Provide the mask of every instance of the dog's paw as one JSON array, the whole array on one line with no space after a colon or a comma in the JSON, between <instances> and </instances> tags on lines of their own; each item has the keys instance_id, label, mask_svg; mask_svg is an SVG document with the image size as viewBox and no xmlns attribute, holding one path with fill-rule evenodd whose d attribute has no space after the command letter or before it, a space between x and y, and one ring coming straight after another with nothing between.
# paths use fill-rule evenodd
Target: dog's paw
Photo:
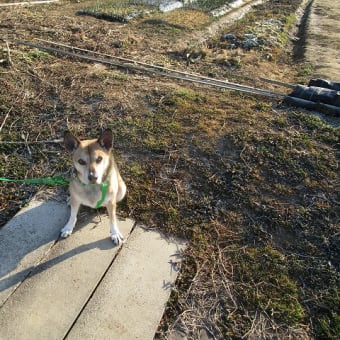
<instances>
[{"instance_id":1,"label":"dog's paw","mask_svg":"<svg viewBox=\"0 0 340 340\"><path fill-rule=\"evenodd\" d=\"M122 235L119 233L114 233L112 234L111 235L111 239L113 243L117 246L122 245L120 244L124 243L124 239Z\"/></svg>"},{"instance_id":2,"label":"dog's paw","mask_svg":"<svg viewBox=\"0 0 340 340\"><path fill-rule=\"evenodd\" d=\"M62 230L61 228L60 235L62 238L66 238L71 235L73 230L66 227L65 226Z\"/></svg>"}]
</instances>

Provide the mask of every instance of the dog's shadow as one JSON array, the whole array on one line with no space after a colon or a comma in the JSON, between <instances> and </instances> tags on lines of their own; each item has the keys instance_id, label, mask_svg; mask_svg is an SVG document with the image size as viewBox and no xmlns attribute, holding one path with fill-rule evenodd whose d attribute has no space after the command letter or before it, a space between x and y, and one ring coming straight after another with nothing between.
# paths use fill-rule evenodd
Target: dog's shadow
<instances>
[{"instance_id":1,"label":"dog's shadow","mask_svg":"<svg viewBox=\"0 0 340 340\"><path fill-rule=\"evenodd\" d=\"M67 241L60 238L60 230L67 221L69 214L69 210L66 206L66 203L60 205L62 213L61 216L49 216L52 225L58 225L56 229L47 228L41 231L30 228L32 216L38 216L46 211L46 207L47 201L22 213L13 226L9 226L8 230L0 230L0 305L6 300L11 291L27 278L47 270L61 262L85 252L97 248L103 250L111 249L115 247L110 239L108 230L107 238L105 238L81 245L63 253L47 261L42 261L43 259L52 248ZM105 209L98 211L83 206L78 213L78 220L73 232L73 235L90 223L95 227L101 221L100 214L105 213ZM28 255L41 247L47 247L46 252L41 254L39 258L26 268L24 264ZM16 268L21 264L24 269L17 271ZM27 225L23 224L25 220L31 221ZM24 241L33 239L33 243ZM57 209L56 215L61 212ZM3 291L6 296L1 296ZM32 238L32 232L36 237Z\"/></svg>"}]
</instances>

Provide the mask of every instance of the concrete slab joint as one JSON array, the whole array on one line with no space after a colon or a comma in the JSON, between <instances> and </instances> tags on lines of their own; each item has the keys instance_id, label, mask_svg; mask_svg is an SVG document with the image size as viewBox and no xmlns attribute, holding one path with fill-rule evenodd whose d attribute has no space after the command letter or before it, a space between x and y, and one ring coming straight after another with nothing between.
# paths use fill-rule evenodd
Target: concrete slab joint
<instances>
[{"instance_id":1,"label":"concrete slab joint","mask_svg":"<svg viewBox=\"0 0 340 340\"><path fill-rule=\"evenodd\" d=\"M147 230L129 219L119 221L121 231L128 239L121 247L114 247L109 237L108 219L105 215L99 218L94 214L89 214L78 222L73 234L68 239L58 240L59 231L67 219L69 213L66 204L55 201L43 201L33 200L28 207L24 208L6 225L0 231L0 340L61 339L152 339L156 331L174 282L177 276L185 245L182 241L165 239L159 232Z\"/></svg>"}]
</instances>

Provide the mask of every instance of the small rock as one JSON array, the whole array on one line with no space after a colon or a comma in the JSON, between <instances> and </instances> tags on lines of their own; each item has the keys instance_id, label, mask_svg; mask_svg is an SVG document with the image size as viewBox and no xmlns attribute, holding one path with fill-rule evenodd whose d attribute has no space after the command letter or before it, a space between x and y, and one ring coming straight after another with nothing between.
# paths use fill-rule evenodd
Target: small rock
<instances>
[{"instance_id":1,"label":"small rock","mask_svg":"<svg viewBox=\"0 0 340 340\"><path fill-rule=\"evenodd\" d=\"M259 46L259 42L257 36L253 34L244 34L245 41L242 44L243 48L248 49L254 48Z\"/></svg>"},{"instance_id":2,"label":"small rock","mask_svg":"<svg viewBox=\"0 0 340 340\"><path fill-rule=\"evenodd\" d=\"M178 329L174 329L170 334L167 339L170 340L187 340L187 338L186 334L182 331Z\"/></svg>"},{"instance_id":3,"label":"small rock","mask_svg":"<svg viewBox=\"0 0 340 340\"><path fill-rule=\"evenodd\" d=\"M257 40L257 36L254 34L244 34L244 38L248 40Z\"/></svg>"},{"instance_id":4,"label":"small rock","mask_svg":"<svg viewBox=\"0 0 340 340\"><path fill-rule=\"evenodd\" d=\"M202 340L210 340L215 338L207 331L208 330L203 329L201 329L199 333L199 339Z\"/></svg>"},{"instance_id":5,"label":"small rock","mask_svg":"<svg viewBox=\"0 0 340 340\"><path fill-rule=\"evenodd\" d=\"M236 40L236 36L234 34L230 33L226 34L225 34L221 36L221 41L225 41L226 40L228 41L232 41Z\"/></svg>"}]
</instances>

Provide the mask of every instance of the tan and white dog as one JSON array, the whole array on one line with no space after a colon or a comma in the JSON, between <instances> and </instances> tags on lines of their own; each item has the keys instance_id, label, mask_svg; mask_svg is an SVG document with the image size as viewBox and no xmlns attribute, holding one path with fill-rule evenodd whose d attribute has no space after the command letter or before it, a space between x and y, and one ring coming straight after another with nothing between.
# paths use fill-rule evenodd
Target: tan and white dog
<instances>
[{"instance_id":1,"label":"tan and white dog","mask_svg":"<svg viewBox=\"0 0 340 340\"><path fill-rule=\"evenodd\" d=\"M120 174L112 154L113 136L111 129L106 129L98 139L86 140L82 141L69 132L65 132L64 141L66 149L72 153L72 158L76 173L76 177L69 183L71 212L69 220L61 231L61 237L65 238L69 236L72 232L77 220L77 215L80 205L96 208L103 206L107 208L109 218L111 239L117 245L123 241L123 237L118 228L116 214L116 203L123 199L126 193L126 186Z\"/></svg>"}]
</instances>

